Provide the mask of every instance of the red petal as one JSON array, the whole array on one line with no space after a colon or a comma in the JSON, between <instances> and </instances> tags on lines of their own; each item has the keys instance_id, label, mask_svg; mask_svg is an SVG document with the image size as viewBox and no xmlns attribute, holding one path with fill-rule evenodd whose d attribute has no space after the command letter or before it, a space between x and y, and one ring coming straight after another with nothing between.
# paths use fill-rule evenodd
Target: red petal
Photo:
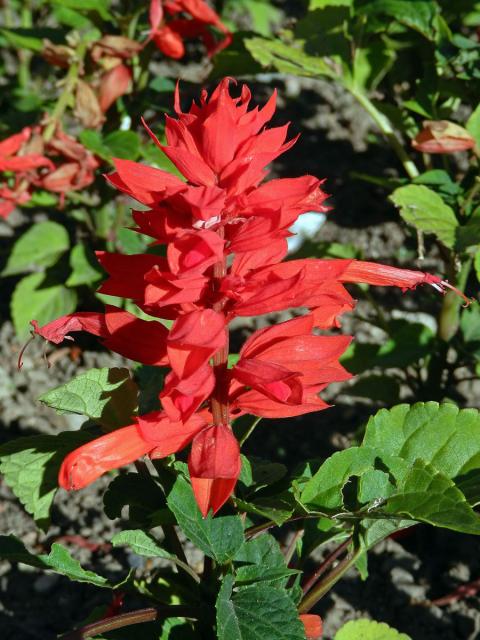
<instances>
[{"instance_id":1,"label":"red petal","mask_svg":"<svg viewBox=\"0 0 480 640\"><path fill-rule=\"evenodd\" d=\"M105 318L107 329L110 335L103 342L106 347L123 356L144 364L157 366L166 365L168 361L166 349L166 342L168 334L168 329L158 321L147 321L140 319L128 312L113 306L106 306Z\"/></svg>"},{"instance_id":2,"label":"red petal","mask_svg":"<svg viewBox=\"0 0 480 640\"><path fill-rule=\"evenodd\" d=\"M144 440L150 443L152 448L150 454L151 458L161 458L172 454L182 449L191 441L193 437L207 425L205 418L199 414L194 414L189 420L184 423L170 420L164 412L158 411L137 417L138 428L141 435Z\"/></svg>"},{"instance_id":3,"label":"red petal","mask_svg":"<svg viewBox=\"0 0 480 640\"><path fill-rule=\"evenodd\" d=\"M116 172L105 177L115 186L122 191L127 193L140 202L151 206L155 201L155 195L164 192L166 188L173 189L182 189L186 186L179 178L165 171L127 160L115 158L114 161Z\"/></svg>"},{"instance_id":4,"label":"red petal","mask_svg":"<svg viewBox=\"0 0 480 640\"><path fill-rule=\"evenodd\" d=\"M69 335L70 332L85 331L94 335L104 338L108 337L108 331L105 322L105 317L103 313L91 312L80 312L63 316L39 328L37 320L32 320L31 323L34 328L34 332L52 343L58 344L67 338L71 339Z\"/></svg>"},{"instance_id":5,"label":"red petal","mask_svg":"<svg viewBox=\"0 0 480 640\"><path fill-rule=\"evenodd\" d=\"M156 31L158 28L163 18L163 13L162 0L150 0L149 13L149 18L150 26L152 31Z\"/></svg>"},{"instance_id":6,"label":"red petal","mask_svg":"<svg viewBox=\"0 0 480 640\"><path fill-rule=\"evenodd\" d=\"M167 256L170 269L173 273L179 275L188 274L203 273L207 268L223 259L223 250L224 242L216 232L205 230L180 232L175 240L167 246Z\"/></svg>"},{"instance_id":7,"label":"red petal","mask_svg":"<svg viewBox=\"0 0 480 640\"><path fill-rule=\"evenodd\" d=\"M203 309L180 316L173 325L168 338L168 356L173 370L182 378L188 377L226 344L227 337L224 315L211 309Z\"/></svg>"},{"instance_id":8,"label":"red petal","mask_svg":"<svg viewBox=\"0 0 480 640\"><path fill-rule=\"evenodd\" d=\"M173 371L166 377L164 387L160 396L163 408L171 420L185 422L211 394L215 386L215 377L212 369L207 363L197 369L189 378L179 378Z\"/></svg>"},{"instance_id":9,"label":"red petal","mask_svg":"<svg viewBox=\"0 0 480 640\"><path fill-rule=\"evenodd\" d=\"M132 78L132 72L130 68L123 64L119 64L101 76L98 99L101 110L104 114L115 101L129 90Z\"/></svg>"},{"instance_id":10,"label":"red petal","mask_svg":"<svg viewBox=\"0 0 480 640\"><path fill-rule=\"evenodd\" d=\"M10 156L18 152L21 147L23 143L29 140L31 133L31 127L25 127L22 131L9 137L4 140L0 142L0 155L5 157Z\"/></svg>"},{"instance_id":11,"label":"red petal","mask_svg":"<svg viewBox=\"0 0 480 640\"><path fill-rule=\"evenodd\" d=\"M232 376L245 385L254 389L274 400L282 403L299 405L302 401L302 393L303 391L301 379L302 374L285 367L272 362L250 359L240 359L232 371Z\"/></svg>"}]
</instances>

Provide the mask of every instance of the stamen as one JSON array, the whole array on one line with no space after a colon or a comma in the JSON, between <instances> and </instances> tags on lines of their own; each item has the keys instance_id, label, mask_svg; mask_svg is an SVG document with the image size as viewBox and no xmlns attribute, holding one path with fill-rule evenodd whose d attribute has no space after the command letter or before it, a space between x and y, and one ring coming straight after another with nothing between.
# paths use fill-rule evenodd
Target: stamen
<instances>
[{"instance_id":1,"label":"stamen","mask_svg":"<svg viewBox=\"0 0 480 640\"><path fill-rule=\"evenodd\" d=\"M30 344L35 338L35 333L32 331L30 339L25 343L20 352L18 358L17 363L17 367L20 371L23 366L23 356L27 348Z\"/></svg>"},{"instance_id":2,"label":"stamen","mask_svg":"<svg viewBox=\"0 0 480 640\"><path fill-rule=\"evenodd\" d=\"M443 280L438 283L434 283L430 282L431 286L442 293L442 294L446 294L446 289L452 290L466 302L462 306L465 308L469 307L475 300L474 298L470 298L467 296L460 290L454 286L450 284L447 280Z\"/></svg>"}]
</instances>

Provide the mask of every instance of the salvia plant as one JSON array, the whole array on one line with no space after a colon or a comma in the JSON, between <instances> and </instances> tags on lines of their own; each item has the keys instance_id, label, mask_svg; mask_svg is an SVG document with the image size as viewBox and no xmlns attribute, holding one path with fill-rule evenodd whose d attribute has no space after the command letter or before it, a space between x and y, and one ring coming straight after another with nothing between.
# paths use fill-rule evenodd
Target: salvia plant
<instances>
[{"instance_id":1,"label":"salvia plant","mask_svg":"<svg viewBox=\"0 0 480 640\"><path fill-rule=\"evenodd\" d=\"M356 304L344 285L350 283L400 287L404 291L425 284L441 292L451 285L436 275L351 259L286 259L288 230L302 212L328 210L320 180L312 176L265 181L267 165L297 140L287 141L287 126L267 127L275 111L275 94L260 108L249 109L252 94L244 84L233 98L228 77L184 112L178 87L175 96L175 117L166 116L166 145L145 125L153 141L166 154L185 178L129 160L117 160L108 182L143 206L133 213L137 231L151 238L150 251L142 254L98 253L97 257L108 276L100 288L104 294L133 300L137 314L109 304L103 313L83 311L63 316L45 325L32 321L34 333L57 345L79 330L94 334L108 348L149 368L159 385L160 408L130 417L131 405L112 422L90 414L105 432L88 422L79 432L17 440L1 448L2 468L8 481L38 519L46 519L57 481L49 475L50 487L25 486L20 465L57 465L59 487L79 491L107 472L135 462L137 473L119 471L103 498L107 515L116 518L127 504L129 528L115 535L113 546L128 545L138 554L169 560L179 573L156 571L146 576L129 575L117 586L80 566L62 545L55 544L48 556L33 557L16 538L2 538L2 556L58 571L68 576L129 594L136 589L150 606L122 613L117 611L63 637L86 638L136 623L161 621L150 637L170 637L172 619L186 637L251 638L320 638L322 631L321 618L309 612L353 564L363 568L367 550L397 530L422 522L470 533L480 533L480 521L473 509L472 478L479 472L480 422L476 411L459 411L454 405L429 403L384 410L370 420L361 444L292 471L241 454L241 447L261 418L289 418L329 407L319 394L332 382L342 382L352 377L339 362L352 337L324 331L339 327L339 317ZM92 370L43 397L43 402L59 410L74 411L77 400L92 408L106 394L114 404L120 401L115 392L126 380L99 376L99 370ZM292 319L252 332L236 354L229 349L229 326L236 317L261 315L293 309ZM312 547L337 540L337 547L311 575L302 576L301 568ZM188 563L177 528L205 554L200 573ZM273 534L280 525L295 526L289 542L282 550ZM178 455L189 445L188 464ZM360 631L340 631L338 639Z\"/></svg>"}]
</instances>

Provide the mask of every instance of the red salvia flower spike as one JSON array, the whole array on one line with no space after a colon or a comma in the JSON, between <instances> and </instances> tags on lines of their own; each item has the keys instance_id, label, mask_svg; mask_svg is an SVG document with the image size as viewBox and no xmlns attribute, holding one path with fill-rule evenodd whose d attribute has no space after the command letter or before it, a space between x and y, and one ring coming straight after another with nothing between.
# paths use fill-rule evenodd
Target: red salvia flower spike
<instances>
[{"instance_id":1,"label":"red salvia flower spike","mask_svg":"<svg viewBox=\"0 0 480 640\"><path fill-rule=\"evenodd\" d=\"M449 288L467 300L466 296L435 275L357 260L330 260L308 259L283 262L290 225L304 212L328 210L320 181L311 176L262 183L269 163L296 141L286 141L287 127L265 128L275 112L275 92L262 108L249 109L251 94L244 85L236 98L230 94L231 79L225 78L210 95L204 90L198 104L193 103L188 111L181 110L178 86L175 95L175 118L166 118L166 146L147 128L154 142L171 158L188 182L158 169L125 160L116 160L116 171L108 179L117 189L150 208L133 214L139 232L151 237L154 244L167 244L166 257L150 254L128 255L100 252L96 256L108 275L100 291L128 299L156 319L147 321L121 309L107 305L104 313L81 312L64 316L40 328L34 321L34 332L57 344L77 331L88 331L117 353L146 364L171 367L159 397L164 410L137 417L136 423L113 432L73 451L65 460L59 477L62 487L82 488L107 471L147 454L154 459L170 455L192 443L189 466L193 491L203 516L219 510L233 491L241 469L239 446L231 430L230 417L248 413L267 418L294 416L325 409L328 405L319 395L330 383L346 380L351 376L338 361L350 343L350 336L317 336L316 330L339 326L339 317L356 303L343 285L354 282L411 289L425 283L444 293ZM228 369L228 323L237 316L257 315L303 306L311 310L304 316L256 332L245 342L235 367ZM82 146L59 130L49 146L67 160L50 179L59 192L90 178L93 170ZM180 11L191 15L189 29L198 29L193 20L220 28L210 8L205 14L203 0L151 2L151 31L158 34L166 25L183 29L184 17L169 19ZM3 153L15 153L30 134L28 130L3 146ZM29 198L28 190L10 195L0 188L0 198ZM87 167L80 178L72 172L84 158ZM318 638L318 619L306 620L313 624ZM162 319L174 320L169 330Z\"/></svg>"}]
</instances>

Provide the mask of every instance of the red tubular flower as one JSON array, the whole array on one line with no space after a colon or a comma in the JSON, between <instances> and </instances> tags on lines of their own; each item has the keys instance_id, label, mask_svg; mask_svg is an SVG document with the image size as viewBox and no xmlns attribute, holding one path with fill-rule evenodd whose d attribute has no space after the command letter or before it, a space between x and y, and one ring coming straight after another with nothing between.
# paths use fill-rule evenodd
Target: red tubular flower
<instances>
[{"instance_id":1,"label":"red tubular flower","mask_svg":"<svg viewBox=\"0 0 480 640\"><path fill-rule=\"evenodd\" d=\"M104 293L127 298L155 318L173 320L170 330L159 320L146 321L115 307L107 306L105 314L81 312L60 318L41 328L34 323L35 332L58 344L71 332L83 330L98 336L105 345L121 354L144 363L170 367L160 397L163 410L138 417L137 424L114 432L70 454L62 467L61 486L83 487L105 471L133 460L138 455L167 456L192 443L189 466L193 490L202 515L218 511L232 493L240 472L239 447L231 428L231 417L247 413L270 418L294 416L328 408L319 395L328 384L349 379L350 375L338 362L350 342L350 336L317 335L318 330L339 327L339 317L356 304L343 285L350 282L412 289L423 283L442 291L451 285L431 274L354 260L295 260L283 262L290 225L305 211L327 212L322 182L312 175L263 183L268 163L296 142L287 140L287 127L265 128L275 111L275 93L262 108L249 109L250 90L244 85L237 98L230 95L230 79L224 79L210 95L203 91L199 102L183 113L177 86L175 97L176 118L166 117L166 146L147 128L153 140L175 164L187 182L160 170L125 160L116 160L116 172L108 177L111 184L149 208L133 212L138 231L151 237L154 243L167 245L166 258L152 254L128 255L100 252L96 256L108 275L100 290ZM294 307L309 308L308 314L254 333L243 345L237 365L228 370L229 324L236 316L259 315ZM206 6L202 0L153 0L150 7L150 21L155 34L165 27L164 16L186 11L197 20ZM315 630L310 637L319 637L318 619L305 619ZM203 24L217 25L211 13L203 13Z\"/></svg>"},{"instance_id":2,"label":"red tubular flower","mask_svg":"<svg viewBox=\"0 0 480 640\"><path fill-rule=\"evenodd\" d=\"M143 439L137 425L131 425L113 431L82 446L67 455L62 464L59 473L59 485L63 488L68 490L84 488L105 473L109 471L132 462L143 456L154 448L153 444Z\"/></svg>"}]
</instances>

